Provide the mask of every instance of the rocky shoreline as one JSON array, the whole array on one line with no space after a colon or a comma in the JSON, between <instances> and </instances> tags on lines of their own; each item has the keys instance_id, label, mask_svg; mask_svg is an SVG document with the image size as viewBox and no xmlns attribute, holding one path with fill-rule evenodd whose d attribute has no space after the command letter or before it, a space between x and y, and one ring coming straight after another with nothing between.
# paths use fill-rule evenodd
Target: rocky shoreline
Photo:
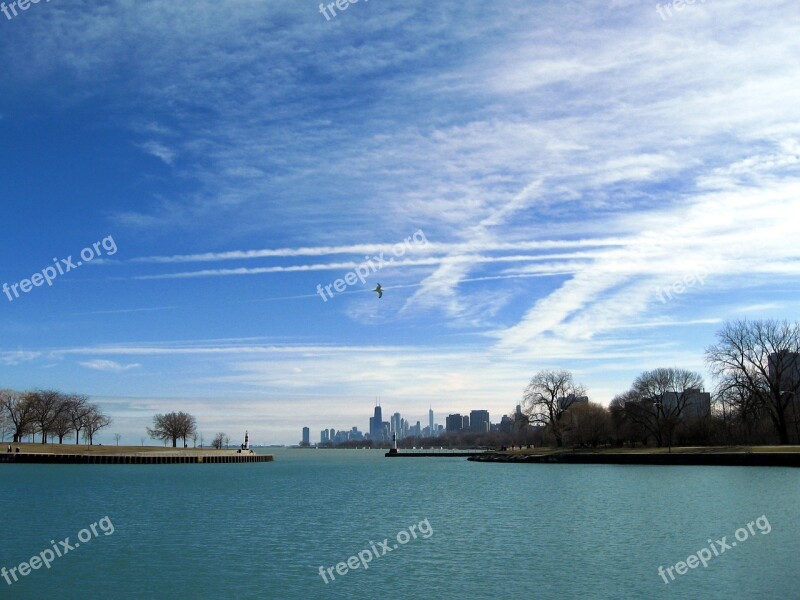
<instances>
[{"instance_id":1,"label":"rocky shoreline","mask_svg":"<svg viewBox=\"0 0 800 600\"><path fill-rule=\"evenodd\" d=\"M504 463L563 464L592 464L689 466L755 466L800 467L800 453L796 452L702 452L688 453L684 452L664 453L576 452L567 451L547 454L536 454L489 452L469 457L468 461Z\"/></svg>"}]
</instances>

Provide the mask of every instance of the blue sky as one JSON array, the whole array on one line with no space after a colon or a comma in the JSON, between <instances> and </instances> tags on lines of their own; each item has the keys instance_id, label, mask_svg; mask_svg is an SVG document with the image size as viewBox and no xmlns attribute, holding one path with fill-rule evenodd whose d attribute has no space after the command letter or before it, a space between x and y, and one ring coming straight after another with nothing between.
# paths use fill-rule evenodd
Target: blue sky
<instances>
[{"instance_id":1,"label":"blue sky","mask_svg":"<svg viewBox=\"0 0 800 600\"><path fill-rule=\"evenodd\" d=\"M623 0L575 2L358 2L327 22L314 1L97 2L56 0L37 4L9 20L0 13L0 193L2 200L0 281L12 285L111 236L118 251L95 259L11 300L0 294L0 387L49 387L90 394L116 421L103 435L136 444L154 413L182 409L195 414L206 437L224 430L235 440L247 427L257 443L297 443L302 426L365 429L377 395L386 411L425 422L429 404L442 424L445 414L486 407L494 420L513 409L531 375L543 368L570 368L595 400L606 404L643 370L665 366L689 367L707 376L702 353L726 318L796 318L800 268L797 218L800 214L800 9L792 1L707 0L660 17L655 3ZM395 256L394 261L324 302L317 292L376 255ZM386 291L380 301L371 290L379 282ZM662 290L685 280L669 297Z\"/></svg>"}]
</instances>

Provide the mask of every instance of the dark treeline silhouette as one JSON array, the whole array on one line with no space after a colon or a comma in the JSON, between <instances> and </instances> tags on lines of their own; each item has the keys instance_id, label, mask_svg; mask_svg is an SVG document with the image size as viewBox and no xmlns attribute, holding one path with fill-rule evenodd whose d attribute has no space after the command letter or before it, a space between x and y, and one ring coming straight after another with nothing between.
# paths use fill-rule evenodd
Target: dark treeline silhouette
<instances>
[{"instance_id":1,"label":"dark treeline silhouette","mask_svg":"<svg viewBox=\"0 0 800 600\"><path fill-rule=\"evenodd\" d=\"M561 446L638 445L672 446L797 444L800 439L800 324L775 321L743 321L727 322L717 334L717 342L705 350L705 358L716 383L714 390L706 394L701 374L678 368L660 368L644 372L637 377L629 390L615 397L607 408L588 402L559 404L554 388L565 398L578 397L571 375L564 371L544 371L537 374L525 394L525 412L535 421L546 425L545 444Z\"/></svg>"},{"instance_id":2,"label":"dark treeline silhouette","mask_svg":"<svg viewBox=\"0 0 800 600\"><path fill-rule=\"evenodd\" d=\"M58 439L58 444L63 444L65 439L73 433L75 434L75 444L79 444L81 432L86 443L92 445L96 432L111 424L111 419L102 413L97 405L90 403L87 396L76 394L67 394L53 390L18 391L5 389L0 391L0 419L2 423L4 436L7 428L11 433L13 442L19 443L27 436L34 437L38 435L42 444Z\"/></svg>"}]
</instances>

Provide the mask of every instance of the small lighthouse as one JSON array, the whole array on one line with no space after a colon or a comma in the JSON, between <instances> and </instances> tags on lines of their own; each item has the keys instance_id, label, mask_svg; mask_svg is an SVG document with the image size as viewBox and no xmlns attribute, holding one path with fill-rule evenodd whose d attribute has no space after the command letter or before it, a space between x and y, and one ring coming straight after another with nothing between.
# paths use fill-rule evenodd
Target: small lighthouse
<instances>
[{"instance_id":1,"label":"small lighthouse","mask_svg":"<svg viewBox=\"0 0 800 600\"><path fill-rule=\"evenodd\" d=\"M390 450L390 454L397 454L398 451L397 446L397 433L393 431L392 440L392 446Z\"/></svg>"},{"instance_id":2,"label":"small lighthouse","mask_svg":"<svg viewBox=\"0 0 800 600\"><path fill-rule=\"evenodd\" d=\"M240 450L237 452L242 453L248 453L252 454L253 453L249 445L249 435L247 430L246 430L244 438L244 442L241 446Z\"/></svg>"}]
</instances>

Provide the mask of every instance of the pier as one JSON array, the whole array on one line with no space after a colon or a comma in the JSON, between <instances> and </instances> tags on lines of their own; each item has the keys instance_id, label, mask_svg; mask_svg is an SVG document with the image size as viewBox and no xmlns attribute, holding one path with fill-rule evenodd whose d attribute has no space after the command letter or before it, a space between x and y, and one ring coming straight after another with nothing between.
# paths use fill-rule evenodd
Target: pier
<instances>
[{"instance_id":1,"label":"pier","mask_svg":"<svg viewBox=\"0 0 800 600\"><path fill-rule=\"evenodd\" d=\"M417 458L434 457L438 458L459 457L471 457L483 455L485 451L412 451L408 452L394 451L390 451L385 454L385 457L396 457Z\"/></svg>"},{"instance_id":2,"label":"pier","mask_svg":"<svg viewBox=\"0 0 800 600\"><path fill-rule=\"evenodd\" d=\"M64 454L42 453L5 453L0 455L0 463L37 464L179 464L253 463L272 462L275 456L264 454L239 454L235 453L227 454L164 454L160 455L155 453L131 454Z\"/></svg>"}]
</instances>

